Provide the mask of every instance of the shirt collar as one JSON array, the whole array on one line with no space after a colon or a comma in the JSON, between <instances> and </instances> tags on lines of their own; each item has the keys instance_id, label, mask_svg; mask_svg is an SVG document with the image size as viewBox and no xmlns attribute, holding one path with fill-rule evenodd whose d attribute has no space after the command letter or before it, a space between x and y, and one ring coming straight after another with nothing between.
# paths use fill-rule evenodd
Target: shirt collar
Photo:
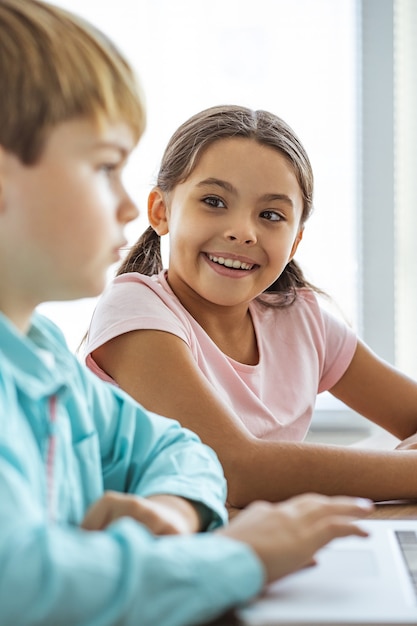
<instances>
[{"instance_id":1,"label":"shirt collar","mask_svg":"<svg viewBox=\"0 0 417 626\"><path fill-rule=\"evenodd\" d=\"M7 364L7 368L12 374L18 387L27 395L35 399L56 394L63 388L67 386L67 382L64 378L64 373L72 371L69 365L69 353L64 347L64 340L60 336L60 332L52 322L35 312L32 318L28 333L24 335L13 325L7 317L0 313L0 351Z\"/></svg>"}]
</instances>

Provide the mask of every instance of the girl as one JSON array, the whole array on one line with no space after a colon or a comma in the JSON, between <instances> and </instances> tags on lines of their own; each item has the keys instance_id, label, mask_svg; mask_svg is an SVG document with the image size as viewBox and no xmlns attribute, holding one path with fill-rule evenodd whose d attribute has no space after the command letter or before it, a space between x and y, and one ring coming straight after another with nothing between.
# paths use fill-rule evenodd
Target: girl
<instances>
[{"instance_id":1,"label":"girl","mask_svg":"<svg viewBox=\"0 0 417 626\"><path fill-rule=\"evenodd\" d=\"M404 441L417 431L417 384L381 360L344 324L319 307L315 287L308 283L293 258L312 210L313 176L308 155L290 127L271 113L234 106L218 106L201 112L184 123L173 135L163 157L156 187L150 193L148 207L150 226L135 245L99 303L89 329L87 365L102 378L116 383L149 409L174 418L200 435L218 454L228 480L229 505L240 508L259 498L275 501L306 491L363 495L377 500L417 497L417 452L408 450L374 451L304 443L318 393L327 390L348 406ZM169 269L161 268L160 237L169 233ZM413 448L413 438L401 447Z\"/></svg>"}]
</instances>

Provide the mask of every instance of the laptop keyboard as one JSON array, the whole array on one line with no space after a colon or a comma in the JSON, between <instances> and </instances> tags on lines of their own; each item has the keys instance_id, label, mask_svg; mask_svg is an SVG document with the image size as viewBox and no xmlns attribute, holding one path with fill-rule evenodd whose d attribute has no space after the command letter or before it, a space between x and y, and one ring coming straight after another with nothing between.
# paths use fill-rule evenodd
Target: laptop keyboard
<instances>
[{"instance_id":1,"label":"laptop keyboard","mask_svg":"<svg viewBox=\"0 0 417 626\"><path fill-rule=\"evenodd\" d=\"M395 531L395 534L408 570L411 581L417 597L417 533L414 531Z\"/></svg>"}]
</instances>

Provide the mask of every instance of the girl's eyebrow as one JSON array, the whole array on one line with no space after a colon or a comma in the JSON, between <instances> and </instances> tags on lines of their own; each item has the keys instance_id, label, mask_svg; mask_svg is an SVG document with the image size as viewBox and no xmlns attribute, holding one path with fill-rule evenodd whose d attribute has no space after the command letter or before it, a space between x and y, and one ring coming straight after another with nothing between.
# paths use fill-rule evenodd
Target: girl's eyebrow
<instances>
[{"instance_id":1,"label":"girl's eyebrow","mask_svg":"<svg viewBox=\"0 0 417 626\"><path fill-rule=\"evenodd\" d=\"M235 195L237 195L237 189L233 185L226 181L212 177L200 181L197 185L197 187L202 187L212 185L218 186ZM274 193L268 193L261 196L260 200L268 202L275 201L279 201L284 202L290 206L290 208L294 208L294 204L292 199L286 194Z\"/></svg>"},{"instance_id":2,"label":"girl's eyebrow","mask_svg":"<svg viewBox=\"0 0 417 626\"><path fill-rule=\"evenodd\" d=\"M293 200L287 195L285 194L281 194L277 193L279 194L265 194L261 199L268 202L277 200L283 202L287 203L292 209L294 206Z\"/></svg>"},{"instance_id":3,"label":"girl's eyebrow","mask_svg":"<svg viewBox=\"0 0 417 626\"><path fill-rule=\"evenodd\" d=\"M233 185L226 181L212 177L200 181L197 185L197 187L201 187L211 185L215 185L220 187L231 193L237 195L237 190Z\"/></svg>"}]
</instances>

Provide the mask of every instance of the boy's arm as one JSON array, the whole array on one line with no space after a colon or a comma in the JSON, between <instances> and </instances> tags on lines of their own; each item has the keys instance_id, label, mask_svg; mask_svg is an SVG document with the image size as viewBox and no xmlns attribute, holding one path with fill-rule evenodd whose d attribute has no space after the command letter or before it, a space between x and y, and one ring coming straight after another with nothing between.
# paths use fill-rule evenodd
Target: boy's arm
<instances>
[{"instance_id":1,"label":"boy's arm","mask_svg":"<svg viewBox=\"0 0 417 626\"><path fill-rule=\"evenodd\" d=\"M260 590L264 575L262 566L250 549L240 543L208 533L157 538L143 526L128 518L119 519L102 532L88 532L66 524L48 523L33 490L21 472L13 451L0 446L0 526L2 538L0 545L0 623L33 625L41 623L45 626L87 626L93 623L99 625L185 626L211 619L236 604L250 598Z\"/></svg>"},{"instance_id":2,"label":"boy's arm","mask_svg":"<svg viewBox=\"0 0 417 626\"><path fill-rule=\"evenodd\" d=\"M350 523L353 517L366 514L370 509L345 498L331 500L318 497L304 496L287 504L275 505L259 502L233 521L222 533L207 533L158 538L129 518L120 519L101 532L87 532L65 524L48 523L42 509L22 472L12 446L9 450L0 440L0 527L3 535L0 544L0 623L51 626L87 626L93 622L98 625L185 626L208 621L229 608L248 600L259 592L264 582L278 578L302 566L315 551L334 537L362 533Z\"/></svg>"},{"instance_id":3,"label":"boy's arm","mask_svg":"<svg viewBox=\"0 0 417 626\"><path fill-rule=\"evenodd\" d=\"M82 528L89 530L104 530L114 521L123 517L129 517L143 524L155 535L186 534L200 531L206 526L198 511L198 504L190 502L181 497L170 495L157 495L144 498L134 495L108 491L90 507L82 523Z\"/></svg>"},{"instance_id":4,"label":"boy's arm","mask_svg":"<svg viewBox=\"0 0 417 626\"><path fill-rule=\"evenodd\" d=\"M82 375L87 377L92 412L99 441L105 491L123 492L157 500L167 511L171 507L175 516L182 516L189 532L214 528L227 521L227 513L225 509L226 487L223 471L215 453L201 442L197 435L181 427L177 422L146 411L124 392L111 385L102 382L80 365Z\"/></svg>"},{"instance_id":5,"label":"boy's arm","mask_svg":"<svg viewBox=\"0 0 417 626\"><path fill-rule=\"evenodd\" d=\"M99 532L88 532L67 521L73 502L61 502L61 488L70 482L71 490L83 491L86 501L100 491L101 468L97 433L92 432L92 423L82 402L75 411L76 395L63 392L58 410L58 423L64 419L64 399L68 397L76 418L71 438L76 456L72 459L61 437L57 440L57 463L66 460L74 470L52 485L57 496L57 521L48 518L45 477L42 456L21 404L17 402L14 380L5 378L0 368L0 573L0 624L24 624L30 626L41 623L45 626L103 625L182 626L211 619L232 606L250 598L260 590L263 580L262 566L251 550L242 544L207 533L158 538L143 525L125 517L118 519ZM161 487L160 491L180 492L187 499L191 494L208 509L211 525L218 524L224 513L223 502L224 482L216 458L190 434L184 432L173 422L159 418L147 418L130 400L126 403L112 390L99 396L118 427L109 420L105 422L105 437L110 440L113 433L113 445L107 444L106 480L152 496ZM96 394L84 381L86 393L91 403ZM137 451L145 453L139 460L136 468L135 461ZM120 406L120 413L112 412L113 402ZM181 468L184 451L190 456ZM159 465L158 457L172 457ZM73 372L68 372L68 378L74 382ZM147 477L143 484L140 478L143 472Z\"/></svg>"}]
</instances>

